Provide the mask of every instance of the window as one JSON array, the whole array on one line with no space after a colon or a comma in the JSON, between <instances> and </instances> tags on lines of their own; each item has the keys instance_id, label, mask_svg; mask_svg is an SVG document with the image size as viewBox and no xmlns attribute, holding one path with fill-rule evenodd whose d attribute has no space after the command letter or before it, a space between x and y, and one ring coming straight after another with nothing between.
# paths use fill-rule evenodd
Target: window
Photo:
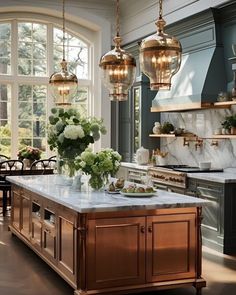
<instances>
[{"instance_id":1,"label":"window","mask_svg":"<svg viewBox=\"0 0 236 295\"><path fill-rule=\"evenodd\" d=\"M49 23L44 23L12 20L7 22L0 23L0 153L15 158L19 149L27 145L37 147L44 151L44 155L48 154L49 150L47 146L47 119L53 102L49 100L48 87L49 75L54 72L60 70L60 63L62 59L63 49L63 35L62 30ZM68 66L69 70L75 73L80 80L80 85L77 97L75 98L74 105L84 115L89 115L91 82L89 70L90 50L90 45L74 35L66 31L65 40L65 57L68 62Z\"/></svg>"}]
</instances>

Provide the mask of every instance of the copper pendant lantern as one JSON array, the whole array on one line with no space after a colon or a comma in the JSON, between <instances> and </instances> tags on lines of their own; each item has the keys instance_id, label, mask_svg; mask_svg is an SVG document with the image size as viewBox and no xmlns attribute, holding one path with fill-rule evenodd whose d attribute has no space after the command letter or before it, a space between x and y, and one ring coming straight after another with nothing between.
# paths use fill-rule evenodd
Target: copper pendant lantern
<instances>
[{"instance_id":1,"label":"copper pendant lantern","mask_svg":"<svg viewBox=\"0 0 236 295\"><path fill-rule=\"evenodd\" d=\"M146 38L141 42L140 47L140 61L141 69L144 74L149 77L151 90L170 90L171 86L171 79L173 75L177 73L180 67L181 61L182 48L180 42L174 37L169 35L164 32L164 27L166 23L162 17L162 0L159 0L159 18L156 23L158 32Z\"/></svg>"},{"instance_id":2,"label":"copper pendant lantern","mask_svg":"<svg viewBox=\"0 0 236 295\"><path fill-rule=\"evenodd\" d=\"M119 0L116 0L116 36L113 40L115 45L115 48L107 53L101 57L99 66L102 70L102 77L104 84L109 90L109 96L112 101L124 101L128 99L128 91L131 87L134 82L135 78L136 70L136 62L133 56L121 48L121 43L122 39L121 39L119 31L120 31L119 24Z\"/></svg>"},{"instance_id":3,"label":"copper pendant lantern","mask_svg":"<svg viewBox=\"0 0 236 295\"><path fill-rule=\"evenodd\" d=\"M63 12L62 16L63 20L63 58L60 64L61 66L61 70L52 74L49 81L50 90L53 97L56 105L60 106L64 106L71 105L73 99L77 93L78 87L78 80L75 74L69 72L67 68L67 62L65 59L65 0L63 0Z\"/></svg>"}]
</instances>

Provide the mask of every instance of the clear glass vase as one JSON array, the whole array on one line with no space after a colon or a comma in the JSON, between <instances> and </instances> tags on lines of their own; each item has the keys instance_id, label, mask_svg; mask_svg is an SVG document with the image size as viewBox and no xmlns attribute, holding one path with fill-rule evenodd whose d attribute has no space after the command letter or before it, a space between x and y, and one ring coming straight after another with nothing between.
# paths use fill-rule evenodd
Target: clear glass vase
<instances>
[{"instance_id":1,"label":"clear glass vase","mask_svg":"<svg viewBox=\"0 0 236 295\"><path fill-rule=\"evenodd\" d=\"M103 179L102 175L91 175L89 179L89 182L88 182L91 188L95 191L99 191L99 190L103 189L104 185L105 185L104 178Z\"/></svg>"},{"instance_id":2,"label":"clear glass vase","mask_svg":"<svg viewBox=\"0 0 236 295\"><path fill-rule=\"evenodd\" d=\"M74 177L76 173L75 165L74 160L75 159L65 158L60 158L58 161L58 173L63 176L63 179L66 185L72 185Z\"/></svg>"}]
</instances>

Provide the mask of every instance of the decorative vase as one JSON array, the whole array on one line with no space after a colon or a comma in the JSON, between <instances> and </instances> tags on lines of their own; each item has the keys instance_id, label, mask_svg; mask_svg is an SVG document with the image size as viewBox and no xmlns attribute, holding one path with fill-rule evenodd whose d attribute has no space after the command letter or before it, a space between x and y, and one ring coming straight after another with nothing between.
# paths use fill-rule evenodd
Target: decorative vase
<instances>
[{"instance_id":1,"label":"decorative vase","mask_svg":"<svg viewBox=\"0 0 236 295\"><path fill-rule=\"evenodd\" d=\"M163 157L159 155L156 155L156 163L157 165L161 165L162 166L167 164L167 160L166 157Z\"/></svg>"},{"instance_id":2,"label":"decorative vase","mask_svg":"<svg viewBox=\"0 0 236 295\"><path fill-rule=\"evenodd\" d=\"M236 127L231 127L230 131L231 135L236 135Z\"/></svg>"},{"instance_id":3,"label":"decorative vase","mask_svg":"<svg viewBox=\"0 0 236 295\"><path fill-rule=\"evenodd\" d=\"M82 175L79 171L74 177L73 179L72 186L73 189L80 191L83 183L82 184L81 178L82 180Z\"/></svg>"},{"instance_id":4,"label":"decorative vase","mask_svg":"<svg viewBox=\"0 0 236 295\"><path fill-rule=\"evenodd\" d=\"M161 134L161 126L160 122L156 122L154 123L153 132L155 134Z\"/></svg>"},{"instance_id":5,"label":"decorative vase","mask_svg":"<svg viewBox=\"0 0 236 295\"><path fill-rule=\"evenodd\" d=\"M74 176L75 176L76 171L74 161L74 159L66 158L61 158L58 160L58 164L59 174L60 174L64 177L64 181L66 185L72 185Z\"/></svg>"},{"instance_id":6,"label":"decorative vase","mask_svg":"<svg viewBox=\"0 0 236 295\"><path fill-rule=\"evenodd\" d=\"M34 161L34 160L29 159L25 158L24 160L23 158L24 167L29 168L30 168L32 164Z\"/></svg>"},{"instance_id":7,"label":"decorative vase","mask_svg":"<svg viewBox=\"0 0 236 295\"><path fill-rule=\"evenodd\" d=\"M105 180L104 176L100 175L91 175L88 184L89 182L90 187L95 191L98 191L104 188L106 182L106 178Z\"/></svg>"}]
</instances>

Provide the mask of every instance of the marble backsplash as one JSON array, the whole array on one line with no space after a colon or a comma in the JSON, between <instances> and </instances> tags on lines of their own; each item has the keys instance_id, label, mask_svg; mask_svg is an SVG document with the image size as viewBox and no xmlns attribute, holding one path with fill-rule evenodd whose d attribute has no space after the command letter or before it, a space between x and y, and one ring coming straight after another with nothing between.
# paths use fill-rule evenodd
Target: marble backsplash
<instances>
[{"instance_id":1,"label":"marble backsplash","mask_svg":"<svg viewBox=\"0 0 236 295\"><path fill-rule=\"evenodd\" d=\"M193 166L198 166L199 162L206 161L211 161L212 167L219 168L236 167L236 139L222 139L218 140L218 146L212 145L212 136L215 132L217 128L222 128L221 123L224 121L225 117L230 115L236 112L236 108L235 106L230 109L223 109L219 110L213 109L192 111L173 113L161 113L161 122L168 121L172 123L176 127L184 128L184 129L197 135L198 137L203 138L203 146L196 149L195 145L195 141L190 142L188 147L183 145L184 139L182 138L161 138L161 150L168 151L167 160L168 164L185 164Z\"/></svg>"}]
</instances>

